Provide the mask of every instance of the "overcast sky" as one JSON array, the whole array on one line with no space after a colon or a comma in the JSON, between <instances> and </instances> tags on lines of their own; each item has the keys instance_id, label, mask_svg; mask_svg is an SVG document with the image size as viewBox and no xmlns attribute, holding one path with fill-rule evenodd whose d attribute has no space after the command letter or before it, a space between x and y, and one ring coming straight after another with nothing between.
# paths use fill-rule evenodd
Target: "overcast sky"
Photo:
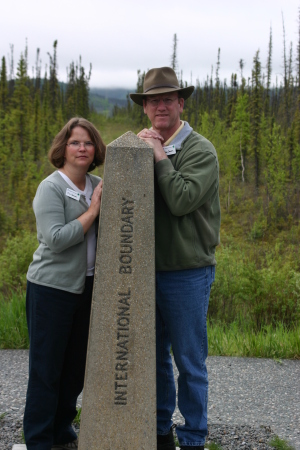
<instances>
[{"instance_id":1,"label":"overcast sky","mask_svg":"<svg viewBox=\"0 0 300 450\"><path fill-rule=\"evenodd\" d=\"M1 4L0 28L0 57L8 57L10 50L10 44L14 44L15 73L18 60L28 39L28 55L29 75L32 76L32 68L35 64L36 49L40 48L43 75L49 60L47 52L52 53L53 41L58 40L58 51L59 81L67 81L66 69L71 61L77 62L81 54L83 65L87 71L92 62L91 87L124 87L130 89L135 88L138 68L142 71L155 67L170 65L173 43L173 35L177 33L178 43L177 55L179 68L183 74L183 80L195 83L196 78L202 83L216 66L218 47L221 51L220 78L230 80L231 72L239 73L239 62L242 58L245 64L244 76L250 76L254 54L260 49L261 65L266 66L270 31L272 26L273 40L273 81L278 75L278 82L282 81L283 65L283 35L282 14L284 18L287 55L293 42L293 56L295 60L298 38L298 13L300 4L300 0L213 0L209 1L195 0L154 0L150 1L136 0L89 0L81 1L53 0L46 2L35 0L7 0Z\"/></svg>"}]
</instances>

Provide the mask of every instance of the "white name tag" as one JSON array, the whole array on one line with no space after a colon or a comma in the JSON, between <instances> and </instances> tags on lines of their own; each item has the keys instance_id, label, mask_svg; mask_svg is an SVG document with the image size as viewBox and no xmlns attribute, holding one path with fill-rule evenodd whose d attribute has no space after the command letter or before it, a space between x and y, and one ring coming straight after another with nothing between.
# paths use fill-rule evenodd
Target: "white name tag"
<instances>
[{"instance_id":1,"label":"white name tag","mask_svg":"<svg viewBox=\"0 0 300 450\"><path fill-rule=\"evenodd\" d=\"M74 199L78 201L80 200L80 194L77 192L71 189L67 188L66 192L66 196L67 196Z\"/></svg>"},{"instance_id":2,"label":"white name tag","mask_svg":"<svg viewBox=\"0 0 300 450\"><path fill-rule=\"evenodd\" d=\"M164 151L165 151L166 155L171 155L176 154L176 152L175 145L171 145L163 147Z\"/></svg>"}]
</instances>

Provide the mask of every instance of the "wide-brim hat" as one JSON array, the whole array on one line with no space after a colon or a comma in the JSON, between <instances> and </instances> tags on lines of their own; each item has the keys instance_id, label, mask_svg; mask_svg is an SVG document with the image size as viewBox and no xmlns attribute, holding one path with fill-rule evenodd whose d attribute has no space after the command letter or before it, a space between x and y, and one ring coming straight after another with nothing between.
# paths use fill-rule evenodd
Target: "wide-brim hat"
<instances>
[{"instance_id":1,"label":"wide-brim hat","mask_svg":"<svg viewBox=\"0 0 300 450\"><path fill-rule=\"evenodd\" d=\"M145 76L144 80L143 89L143 93L134 93L130 94L130 98L138 105L143 106L143 99L147 96L158 94L161 94L173 92L179 92L181 98L187 99L192 94L194 90L194 86L191 86L183 88L180 87L177 77L173 69L169 67L163 67L161 68L154 68L148 71Z\"/></svg>"}]
</instances>

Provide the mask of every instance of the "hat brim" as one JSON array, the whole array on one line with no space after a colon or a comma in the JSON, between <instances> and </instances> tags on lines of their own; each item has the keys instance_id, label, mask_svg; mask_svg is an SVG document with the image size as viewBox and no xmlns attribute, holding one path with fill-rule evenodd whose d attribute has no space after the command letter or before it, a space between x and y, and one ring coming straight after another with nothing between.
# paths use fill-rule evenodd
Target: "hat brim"
<instances>
[{"instance_id":1,"label":"hat brim","mask_svg":"<svg viewBox=\"0 0 300 450\"><path fill-rule=\"evenodd\" d=\"M190 86L188 87L175 89L177 88L169 88L165 87L152 89L146 93L137 93L129 94L133 102L141 106L143 106L143 99L146 97L154 95L168 93L173 92L177 92L179 93L181 98L185 100L190 97L194 90L194 86Z\"/></svg>"}]
</instances>

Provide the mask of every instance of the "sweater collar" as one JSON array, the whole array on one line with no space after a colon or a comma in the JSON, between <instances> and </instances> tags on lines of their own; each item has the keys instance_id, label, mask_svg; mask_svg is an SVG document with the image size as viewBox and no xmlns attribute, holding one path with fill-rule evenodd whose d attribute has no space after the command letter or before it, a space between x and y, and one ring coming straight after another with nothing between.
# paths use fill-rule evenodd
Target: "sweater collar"
<instances>
[{"instance_id":1,"label":"sweater collar","mask_svg":"<svg viewBox=\"0 0 300 450\"><path fill-rule=\"evenodd\" d=\"M183 126L178 133L176 133L167 141L169 145L174 145L176 149L176 150L180 150L183 142L191 133L193 130L193 129L189 124L188 122L184 121L183 122Z\"/></svg>"}]
</instances>

